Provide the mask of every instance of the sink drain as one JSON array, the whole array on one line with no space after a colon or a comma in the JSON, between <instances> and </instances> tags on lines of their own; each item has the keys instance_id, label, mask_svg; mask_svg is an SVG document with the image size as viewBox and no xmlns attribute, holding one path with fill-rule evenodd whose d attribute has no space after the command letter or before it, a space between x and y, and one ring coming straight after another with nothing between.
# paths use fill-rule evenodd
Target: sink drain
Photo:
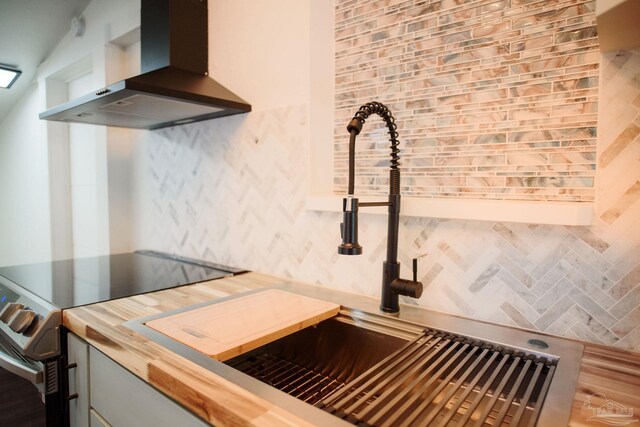
<instances>
[{"instance_id":1,"label":"sink drain","mask_svg":"<svg viewBox=\"0 0 640 427\"><path fill-rule=\"evenodd\" d=\"M531 339L526 342L531 346L540 349L545 349L549 348L549 345L544 341L536 339Z\"/></svg>"}]
</instances>

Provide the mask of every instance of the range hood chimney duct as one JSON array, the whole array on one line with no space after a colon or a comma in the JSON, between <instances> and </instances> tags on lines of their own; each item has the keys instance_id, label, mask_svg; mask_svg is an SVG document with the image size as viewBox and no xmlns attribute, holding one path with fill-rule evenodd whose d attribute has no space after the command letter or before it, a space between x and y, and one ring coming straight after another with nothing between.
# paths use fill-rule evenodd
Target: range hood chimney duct
<instances>
[{"instance_id":1,"label":"range hood chimney duct","mask_svg":"<svg viewBox=\"0 0 640 427\"><path fill-rule=\"evenodd\" d=\"M199 0L186 0L194 6L184 7L180 0L142 0L141 21L141 72L145 73L169 66L200 74L208 74L208 42L207 9L206 2Z\"/></svg>"},{"instance_id":2,"label":"range hood chimney duct","mask_svg":"<svg viewBox=\"0 0 640 427\"><path fill-rule=\"evenodd\" d=\"M50 109L40 114L40 119L143 129L155 129L252 111L251 106L239 97L208 76L208 13L206 0L142 0L141 17L141 74L110 85L95 92Z\"/></svg>"}]
</instances>

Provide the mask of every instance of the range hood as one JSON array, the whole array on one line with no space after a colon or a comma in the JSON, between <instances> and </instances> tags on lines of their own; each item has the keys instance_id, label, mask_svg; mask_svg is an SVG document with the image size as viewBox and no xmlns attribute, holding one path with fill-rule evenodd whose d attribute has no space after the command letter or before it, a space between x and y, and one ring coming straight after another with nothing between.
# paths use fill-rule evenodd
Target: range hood
<instances>
[{"instance_id":1,"label":"range hood","mask_svg":"<svg viewBox=\"0 0 640 427\"><path fill-rule=\"evenodd\" d=\"M40 119L142 129L155 129L252 111L251 106L242 99L208 76L208 13L206 0L141 0L141 75L125 79L89 94L50 109L40 114Z\"/></svg>"}]
</instances>

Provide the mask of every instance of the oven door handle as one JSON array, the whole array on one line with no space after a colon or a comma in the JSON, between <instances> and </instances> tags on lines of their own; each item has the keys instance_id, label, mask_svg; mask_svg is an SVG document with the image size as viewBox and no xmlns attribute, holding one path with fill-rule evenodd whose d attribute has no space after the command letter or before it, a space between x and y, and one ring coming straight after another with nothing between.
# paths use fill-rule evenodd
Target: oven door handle
<instances>
[{"instance_id":1,"label":"oven door handle","mask_svg":"<svg viewBox=\"0 0 640 427\"><path fill-rule=\"evenodd\" d=\"M35 385L43 383L43 368L38 369L37 367L28 364L9 354L0 345L0 367L31 382Z\"/></svg>"}]
</instances>

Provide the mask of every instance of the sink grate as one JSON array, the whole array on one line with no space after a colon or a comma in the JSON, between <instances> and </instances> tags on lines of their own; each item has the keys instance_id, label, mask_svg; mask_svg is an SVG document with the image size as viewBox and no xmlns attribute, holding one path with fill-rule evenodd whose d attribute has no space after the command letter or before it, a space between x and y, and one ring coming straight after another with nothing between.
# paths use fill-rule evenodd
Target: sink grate
<instances>
[{"instance_id":1,"label":"sink grate","mask_svg":"<svg viewBox=\"0 0 640 427\"><path fill-rule=\"evenodd\" d=\"M558 361L507 349L465 337L432 330L425 330L424 334L420 335L361 375L323 399L315 405L356 425L387 426L499 426L503 425L530 426L535 424Z\"/></svg>"},{"instance_id":2,"label":"sink grate","mask_svg":"<svg viewBox=\"0 0 640 427\"><path fill-rule=\"evenodd\" d=\"M228 365L242 372L293 396L305 402L313 405L343 385L344 383L284 358L265 352L253 354L245 358L233 359L227 362Z\"/></svg>"}]
</instances>

